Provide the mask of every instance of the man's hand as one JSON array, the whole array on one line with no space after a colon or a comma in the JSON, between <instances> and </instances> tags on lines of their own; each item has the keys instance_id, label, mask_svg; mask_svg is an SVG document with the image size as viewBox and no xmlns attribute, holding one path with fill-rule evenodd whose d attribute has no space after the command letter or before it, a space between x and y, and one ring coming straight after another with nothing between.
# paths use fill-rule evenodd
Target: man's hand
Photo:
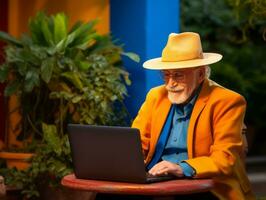
<instances>
[{"instance_id":1,"label":"man's hand","mask_svg":"<svg viewBox=\"0 0 266 200\"><path fill-rule=\"evenodd\" d=\"M164 175L171 174L178 177L182 177L184 176L182 168L177 164L167 161L161 161L152 167L149 171L150 174L155 175L161 175L166 174Z\"/></svg>"}]
</instances>

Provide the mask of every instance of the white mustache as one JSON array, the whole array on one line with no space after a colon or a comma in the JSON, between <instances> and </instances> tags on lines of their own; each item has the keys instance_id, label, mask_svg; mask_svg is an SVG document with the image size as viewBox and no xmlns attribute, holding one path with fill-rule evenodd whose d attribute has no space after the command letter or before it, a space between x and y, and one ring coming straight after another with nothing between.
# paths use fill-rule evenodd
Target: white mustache
<instances>
[{"instance_id":1,"label":"white mustache","mask_svg":"<svg viewBox=\"0 0 266 200\"><path fill-rule=\"evenodd\" d=\"M183 91L184 88L180 87L170 88L172 87L166 87L166 90L169 92L178 92Z\"/></svg>"}]
</instances>

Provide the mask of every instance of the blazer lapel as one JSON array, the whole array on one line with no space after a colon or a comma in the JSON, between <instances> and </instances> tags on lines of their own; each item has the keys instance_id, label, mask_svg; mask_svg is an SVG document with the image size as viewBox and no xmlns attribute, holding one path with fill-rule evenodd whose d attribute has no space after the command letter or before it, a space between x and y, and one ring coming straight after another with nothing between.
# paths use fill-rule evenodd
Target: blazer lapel
<instances>
[{"instance_id":1,"label":"blazer lapel","mask_svg":"<svg viewBox=\"0 0 266 200\"><path fill-rule=\"evenodd\" d=\"M188 159L193 158L193 140L195 132L195 125L200 114L204 108L209 97L210 89L209 84L209 80L207 79L205 79L201 90L199 95L195 103L191 116L188 129L187 137Z\"/></svg>"}]
</instances>

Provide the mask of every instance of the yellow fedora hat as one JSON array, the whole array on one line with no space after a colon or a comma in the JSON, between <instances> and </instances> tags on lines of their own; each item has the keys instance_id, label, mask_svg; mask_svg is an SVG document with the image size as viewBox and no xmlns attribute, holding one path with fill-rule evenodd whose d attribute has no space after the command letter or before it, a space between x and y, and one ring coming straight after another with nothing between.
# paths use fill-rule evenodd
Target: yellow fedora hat
<instances>
[{"instance_id":1,"label":"yellow fedora hat","mask_svg":"<svg viewBox=\"0 0 266 200\"><path fill-rule=\"evenodd\" d=\"M212 64L217 62L222 59L222 55L215 53L203 53L202 48L201 42L199 34L192 32L186 32L178 34L176 33L171 33L168 38L168 42L162 52L162 57L151 59L143 63L143 67L149 69L159 70L170 69L177 69L190 68Z\"/></svg>"}]
</instances>

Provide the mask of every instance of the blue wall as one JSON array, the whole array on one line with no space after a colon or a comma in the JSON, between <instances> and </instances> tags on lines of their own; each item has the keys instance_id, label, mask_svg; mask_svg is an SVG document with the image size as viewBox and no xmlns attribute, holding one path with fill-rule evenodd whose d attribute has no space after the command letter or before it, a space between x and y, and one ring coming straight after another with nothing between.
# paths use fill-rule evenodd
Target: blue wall
<instances>
[{"instance_id":1,"label":"blue wall","mask_svg":"<svg viewBox=\"0 0 266 200\"><path fill-rule=\"evenodd\" d=\"M124 44L125 51L131 51L137 53L141 59L140 63L135 63L127 58L124 58L124 64L127 70L129 71L132 84L128 89L129 95L125 103L133 119L136 115L138 110L145 99L146 93L153 87L163 83L159 76L158 71L148 70L143 69L142 64L149 59L161 56L161 53L167 41L168 35L172 32L179 32L179 0L112 0L110 2L111 12L110 21L111 27L111 33L115 39L119 39L120 43Z\"/></svg>"}]
</instances>

